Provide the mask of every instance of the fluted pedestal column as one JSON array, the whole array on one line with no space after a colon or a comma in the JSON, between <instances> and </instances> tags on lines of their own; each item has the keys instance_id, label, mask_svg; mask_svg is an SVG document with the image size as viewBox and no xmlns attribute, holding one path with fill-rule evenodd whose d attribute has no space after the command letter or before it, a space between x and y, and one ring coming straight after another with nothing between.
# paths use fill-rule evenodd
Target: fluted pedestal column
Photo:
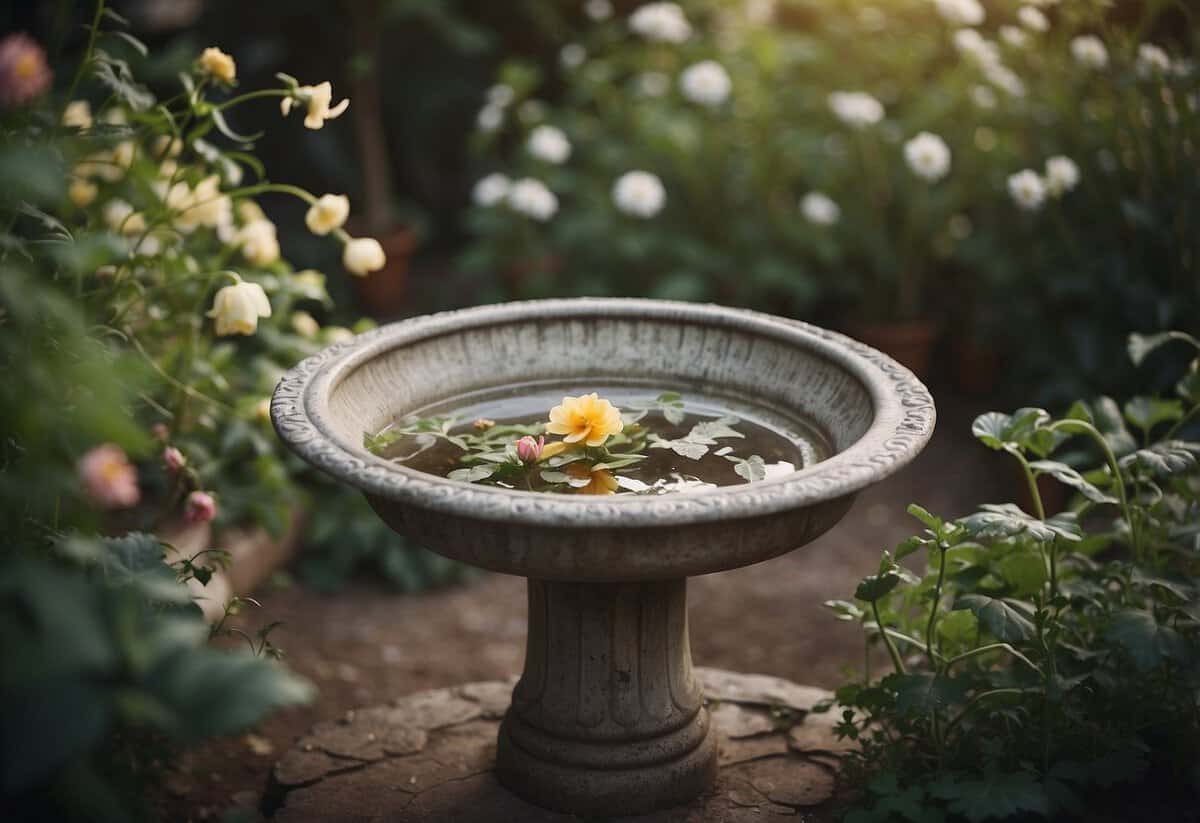
<instances>
[{"instance_id":1,"label":"fluted pedestal column","mask_svg":"<svg viewBox=\"0 0 1200 823\"><path fill-rule=\"evenodd\" d=\"M685 802L704 791L716 777L716 745L699 684L693 675L688 632L685 579L637 583L566 583L528 580L529 624L525 668L499 732L497 774L502 783L517 794L541 806L582 815L636 814Z\"/></svg>"}]
</instances>

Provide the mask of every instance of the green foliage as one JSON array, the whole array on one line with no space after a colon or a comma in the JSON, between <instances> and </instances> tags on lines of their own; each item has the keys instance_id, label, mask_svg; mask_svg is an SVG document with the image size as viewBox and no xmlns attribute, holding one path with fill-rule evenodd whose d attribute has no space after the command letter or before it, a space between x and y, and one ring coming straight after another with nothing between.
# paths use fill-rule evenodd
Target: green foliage
<instances>
[{"instance_id":1,"label":"green foliage","mask_svg":"<svg viewBox=\"0 0 1200 823\"><path fill-rule=\"evenodd\" d=\"M858 807L845 817L849 823L896 821L1004 821L1085 819L1120 808L1139 816L1146 800L1164 789L1187 804L1195 801L1190 768L1200 754L1200 625L1196 576L1200 568L1200 444L1191 439L1200 406L1186 399L1146 397L1126 405L1124 416L1110 398L1075 406L1059 420L1039 408L981 415L972 428L980 442L1015 459L1028 479L1033 514L1010 503L989 506L950 522L913 505L909 510L926 528L896 547L896 559L925 548L928 566L921 577L905 570L885 551L878 572L862 579L853 602L830 601L837 619L861 622L869 643L886 647L893 672L846 684L837 691L841 734L858 742L849 771L866 788ZM1035 481L1046 474L1077 492L1068 511L1047 517ZM1131 341L1131 354L1139 362L1158 344L1190 337L1176 334Z\"/></svg>"}]
</instances>

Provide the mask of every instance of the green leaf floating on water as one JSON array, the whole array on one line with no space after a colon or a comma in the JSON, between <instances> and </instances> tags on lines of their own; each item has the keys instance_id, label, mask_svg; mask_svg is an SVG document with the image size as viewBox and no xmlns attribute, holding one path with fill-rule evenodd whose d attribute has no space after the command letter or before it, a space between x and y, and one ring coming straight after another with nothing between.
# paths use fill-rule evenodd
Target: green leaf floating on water
<instances>
[{"instance_id":1,"label":"green leaf floating on water","mask_svg":"<svg viewBox=\"0 0 1200 823\"><path fill-rule=\"evenodd\" d=\"M491 477L497 469L497 465L480 465L453 470L446 475L448 479L457 480L468 482L476 482Z\"/></svg>"},{"instance_id":2,"label":"green leaf floating on water","mask_svg":"<svg viewBox=\"0 0 1200 823\"><path fill-rule=\"evenodd\" d=\"M745 436L730 426L738 422L737 418L728 416L698 423L682 438L670 440L651 434L649 447L670 449L681 456L698 461L707 454L711 446L716 445L719 438L741 438Z\"/></svg>"},{"instance_id":3,"label":"green leaf floating on water","mask_svg":"<svg viewBox=\"0 0 1200 823\"><path fill-rule=\"evenodd\" d=\"M726 458L735 464L734 471L748 482L757 482L766 479L766 467L763 458L758 455L753 455L745 459L734 456L726 456Z\"/></svg>"}]
</instances>

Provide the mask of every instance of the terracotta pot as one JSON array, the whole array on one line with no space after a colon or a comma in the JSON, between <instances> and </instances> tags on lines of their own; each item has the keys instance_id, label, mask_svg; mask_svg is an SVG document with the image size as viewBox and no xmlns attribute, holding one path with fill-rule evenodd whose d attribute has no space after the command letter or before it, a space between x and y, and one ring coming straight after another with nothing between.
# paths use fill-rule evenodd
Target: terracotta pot
<instances>
[{"instance_id":1,"label":"terracotta pot","mask_svg":"<svg viewBox=\"0 0 1200 823\"><path fill-rule=\"evenodd\" d=\"M400 314L404 310L410 259L417 243L416 233L408 226L400 226L390 231L375 235L383 248L387 261L384 268L365 277L352 278L360 308L366 313L375 317L386 317Z\"/></svg>"},{"instance_id":2,"label":"terracotta pot","mask_svg":"<svg viewBox=\"0 0 1200 823\"><path fill-rule=\"evenodd\" d=\"M932 354L938 331L937 325L928 321L865 324L853 324L849 330L851 336L888 355L908 368L919 378L924 379L928 377Z\"/></svg>"},{"instance_id":3,"label":"terracotta pot","mask_svg":"<svg viewBox=\"0 0 1200 823\"><path fill-rule=\"evenodd\" d=\"M965 395L972 397L985 397L994 394L999 383L1002 356L997 348L966 338L955 341L952 346L954 375L956 387Z\"/></svg>"}]
</instances>

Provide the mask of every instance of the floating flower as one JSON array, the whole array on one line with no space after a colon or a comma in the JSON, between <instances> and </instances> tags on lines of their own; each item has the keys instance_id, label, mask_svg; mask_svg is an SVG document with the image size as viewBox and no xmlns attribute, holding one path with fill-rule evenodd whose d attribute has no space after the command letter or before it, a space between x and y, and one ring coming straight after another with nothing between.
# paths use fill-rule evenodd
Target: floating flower
<instances>
[{"instance_id":1,"label":"floating flower","mask_svg":"<svg viewBox=\"0 0 1200 823\"><path fill-rule=\"evenodd\" d=\"M7 105L22 105L42 95L51 85L53 74L47 63L44 51L31 37L24 33L13 33L0 40L0 101Z\"/></svg>"},{"instance_id":2,"label":"floating flower","mask_svg":"<svg viewBox=\"0 0 1200 823\"><path fill-rule=\"evenodd\" d=\"M1102 40L1094 35L1083 35L1073 38L1070 44L1070 52L1077 63L1091 69L1102 69L1107 66L1109 57L1107 50Z\"/></svg>"},{"instance_id":3,"label":"floating flower","mask_svg":"<svg viewBox=\"0 0 1200 823\"><path fill-rule=\"evenodd\" d=\"M940 15L948 22L954 25L976 26L981 24L985 18L985 12L983 6L976 0L934 0L935 7Z\"/></svg>"},{"instance_id":4,"label":"floating flower","mask_svg":"<svg viewBox=\"0 0 1200 823\"><path fill-rule=\"evenodd\" d=\"M562 66L568 69L574 69L579 67L586 61L587 55L586 48L580 44L576 43L569 43L562 47L559 53L559 59Z\"/></svg>"},{"instance_id":5,"label":"floating flower","mask_svg":"<svg viewBox=\"0 0 1200 823\"><path fill-rule=\"evenodd\" d=\"M162 461L167 471L173 474L182 470L186 465L186 458L180 450L173 446L168 446L164 448L162 455Z\"/></svg>"},{"instance_id":6,"label":"floating flower","mask_svg":"<svg viewBox=\"0 0 1200 823\"><path fill-rule=\"evenodd\" d=\"M540 453L539 461L546 461L570 449L575 448L575 444L571 444L561 441L556 441L545 444Z\"/></svg>"},{"instance_id":7,"label":"floating flower","mask_svg":"<svg viewBox=\"0 0 1200 823\"><path fill-rule=\"evenodd\" d=\"M613 7L610 0L587 0L584 5L585 12L590 19L597 22L609 19L613 13Z\"/></svg>"},{"instance_id":8,"label":"floating flower","mask_svg":"<svg viewBox=\"0 0 1200 823\"><path fill-rule=\"evenodd\" d=\"M654 217L665 206L666 192L661 180L655 175L647 171L635 170L624 173L615 181L612 191L612 198L618 210L629 215L642 218Z\"/></svg>"},{"instance_id":9,"label":"floating flower","mask_svg":"<svg viewBox=\"0 0 1200 823\"><path fill-rule=\"evenodd\" d=\"M228 54L216 47L207 47L201 54L198 60L198 64L201 71L218 81L227 85L232 84L236 78L236 65L234 59Z\"/></svg>"},{"instance_id":10,"label":"floating flower","mask_svg":"<svg viewBox=\"0 0 1200 823\"><path fill-rule=\"evenodd\" d=\"M1043 12L1032 6L1023 6L1018 9L1017 18L1021 25L1030 30L1036 32L1046 32L1050 27L1049 21Z\"/></svg>"},{"instance_id":11,"label":"floating flower","mask_svg":"<svg viewBox=\"0 0 1200 823\"><path fill-rule=\"evenodd\" d=\"M860 129L877 123L883 118L884 109L881 103L871 95L864 92L848 92L838 91L829 94L827 101L831 110L837 118L847 125Z\"/></svg>"},{"instance_id":12,"label":"floating flower","mask_svg":"<svg viewBox=\"0 0 1200 823\"><path fill-rule=\"evenodd\" d=\"M217 510L216 501L210 493L199 490L193 490L186 498L184 510L184 518L186 522L195 524L211 522L214 518Z\"/></svg>"},{"instance_id":13,"label":"floating flower","mask_svg":"<svg viewBox=\"0 0 1200 823\"><path fill-rule=\"evenodd\" d=\"M292 95L281 100L281 113L286 117L296 103L306 105L308 110L303 124L310 129L321 129L326 121L340 117L348 107L350 100L344 99L335 106L331 107L332 95L332 86L328 80L314 86L299 86L293 91Z\"/></svg>"},{"instance_id":14,"label":"floating flower","mask_svg":"<svg viewBox=\"0 0 1200 823\"><path fill-rule=\"evenodd\" d=\"M1157 74L1165 74L1170 68L1170 59L1166 52L1157 45L1145 43L1138 46L1136 65L1138 74L1143 77L1147 77Z\"/></svg>"},{"instance_id":15,"label":"floating flower","mask_svg":"<svg viewBox=\"0 0 1200 823\"><path fill-rule=\"evenodd\" d=\"M918 176L930 182L937 182L949 173L951 162L951 151L942 138L929 132L921 132L905 144L904 149L905 159L911 170Z\"/></svg>"},{"instance_id":16,"label":"floating flower","mask_svg":"<svg viewBox=\"0 0 1200 823\"><path fill-rule=\"evenodd\" d=\"M569 158L571 151L571 144L563 131L555 126L547 125L541 125L532 130L527 141L527 148L530 154L536 158L552 164L561 164Z\"/></svg>"},{"instance_id":17,"label":"floating flower","mask_svg":"<svg viewBox=\"0 0 1200 823\"><path fill-rule=\"evenodd\" d=\"M581 487L573 487L573 492L577 494L596 495L603 495L614 494L620 485L613 474L605 469L593 470L581 462L570 463L565 469L567 475L577 479L587 478L590 482Z\"/></svg>"},{"instance_id":18,"label":"floating flower","mask_svg":"<svg viewBox=\"0 0 1200 823\"><path fill-rule=\"evenodd\" d=\"M68 196L73 205L79 208L84 208L95 200L98 194L98 188L95 184L88 180L83 178L76 177L72 179L68 189Z\"/></svg>"},{"instance_id":19,"label":"floating flower","mask_svg":"<svg viewBox=\"0 0 1200 823\"><path fill-rule=\"evenodd\" d=\"M386 264L386 256L379 242L373 238L355 238L346 243L343 253L343 264L347 270L353 274L360 276L382 269Z\"/></svg>"},{"instance_id":20,"label":"floating flower","mask_svg":"<svg viewBox=\"0 0 1200 823\"><path fill-rule=\"evenodd\" d=\"M348 197L344 195L324 194L313 203L308 210L305 217L306 225L313 234L320 235L325 235L344 224L349 214L350 206Z\"/></svg>"},{"instance_id":21,"label":"floating flower","mask_svg":"<svg viewBox=\"0 0 1200 823\"><path fill-rule=\"evenodd\" d=\"M509 190L507 198L510 207L516 211L539 221L549 220L558 211L558 199L545 185L536 179L524 178L513 183Z\"/></svg>"},{"instance_id":22,"label":"floating flower","mask_svg":"<svg viewBox=\"0 0 1200 823\"><path fill-rule=\"evenodd\" d=\"M1076 187L1080 179L1080 171L1078 165L1068 157L1059 155L1048 158L1046 162L1044 183L1048 194L1054 197L1058 197Z\"/></svg>"},{"instance_id":23,"label":"floating flower","mask_svg":"<svg viewBox=\"0 0 1200 823\"><path fill-rule=\"evenodd\" d=\"M68 103L63 113L61 121L63 126L79 129L89 129L93 124L93 119L90 104L87 100L75 100Z\"/></svg>"},{"instance_id":24,"label":"floating flower","mask_svg":"<svg viewBox=\"0 0 1200 823\"><path fill-rule=\"evenodd\" d=\"M1046 194L1046 187L1041 177L1034 171L1029 168L1008 176L1007 187L1011 197L1020 208L1029 211L1037 210L1043 204Z\"/></svg>"},{"instance_id":25,"label":"floating flower","mask_svg":"<svg viewBox=\"0 0 1200 823\"><path fill-rule=\"evenodd\" d=\"M107 443L93 448L83 455L77 465L77 474L86 493L96 504L108 509L130 508L140 501L137 472L122 449L115 444Z\"/></svg>"},{"instance_id":26,"label":"floating flower","mask_svg":"<svg viewBox=\"0 0 1200 823\"><path fill-rule=\"evenodd\" d=\"M652 2L638 8L629 18L630 29L647 40L672 43L682 43L692 35L692 28L680 6L672 2Z\"/></svg>"},{"instance_id":27,"label":"floating flower","mask_svg":"<svg viewBox=\"0 0 1200 823\"><path fill-rule=\"evenodd\" d=\"M551 410L549 416L550 422L546 424L546 433L564 435L564 442L569 443L581 442L590 447L601 446L610 436L622 432L623 426L619 410L607 400L599 398L595 392L577 397L564 397L561 404Z\"/></svg>"},{"instance_id":28,"label":"floating flower","mask_svg":"<svg viewBox=\"0 0 1200 823\"><path fill-rule=\"evenodd\" d=\"M278 260L281 252L277 236L276 224L264 218L252 221L238 230L232 244L240 247L243 256L252 266L263 267L270 265Z\"/></svg>"},{"instance_id":29,"label":"floating flower","mask_svg":"<svg viewBox=\"0 0 1200 823\"><path fill-rule=\"evenodd\" d=\"M515 448L518 459L523 463L530 464L537 462L540 457L545 444L545 436L540 436L536 439L529 435L525 435L516 442Z\"/></svg>"},{"instance_id":30,"label":"floating flower","mask_svg":"<svg viewBox=\"0 0 1200 823\"><path fill-rule=\"evenodd\" d=\"M822 192L813 191L804 195L800 202L801 212L805 219L814 224L822 226L834 225L839 221L841 212L838 204Z\"/></svg>"},{"instance_id":31,"label":"floating flower","mask_svg":"<svg viewBox=\"0 0 1200 823\"><path fill-rule=\"evenodd\" d=\"M684 97L696 103L707 106L717 106L724 102L730 94L732 85L730 77L722 65L712 60L706 60L689 67L682 72L679 79L680 89Z\"/></svg>"},{"instance_id":32,"label":"floating flower","mask_svg":"<svg viewBox=\"0 0 1200 823\"><path fill-rule=\"evenodd\" d=\"M271 307L265 291L259 284L240 280L236 283L222 288L215 295L213 305L207 316L215 319L215 330L218 337L236 334L245 335L253 335L256 331L259 317L271 317Z\"/></svg>"},{"instance_id":33,"label":"floating flower","mask_svg":"<svg viewBox=\"0 0 1200 823\"><path fill-rule=\"evenodd\" d=\"M480 179L475 185L472 191L472 199L478 206L491 207L504 200L508 194L512 183L508 177L500 173L492 173Z\"/></svg>"}]
</instances>

